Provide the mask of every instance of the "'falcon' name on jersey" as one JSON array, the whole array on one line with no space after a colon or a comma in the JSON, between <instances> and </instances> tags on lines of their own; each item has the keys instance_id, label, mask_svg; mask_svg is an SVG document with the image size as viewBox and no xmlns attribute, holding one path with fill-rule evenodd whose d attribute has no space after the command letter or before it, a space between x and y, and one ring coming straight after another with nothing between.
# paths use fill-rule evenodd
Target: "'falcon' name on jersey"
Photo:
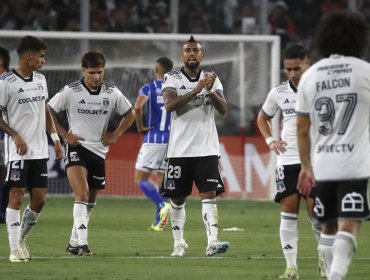
<instances>
[{"instance_id":1,"label":"'falcon' name on jersey","mask_svg":"<svg viewBox=\"0 0 370 280\"><path fill-rule=\"evenodd\" d=\"M322 59L307 70L302 76L299 87L297 102L297 114L310 117L311 123L313 169L316 181L350 180L365 179L370 176L370 146L369 139L370 95L370 81L369 77L370 69L370 64L357 58L333 55L328 58Z\"/></svg>"}]
</instances>

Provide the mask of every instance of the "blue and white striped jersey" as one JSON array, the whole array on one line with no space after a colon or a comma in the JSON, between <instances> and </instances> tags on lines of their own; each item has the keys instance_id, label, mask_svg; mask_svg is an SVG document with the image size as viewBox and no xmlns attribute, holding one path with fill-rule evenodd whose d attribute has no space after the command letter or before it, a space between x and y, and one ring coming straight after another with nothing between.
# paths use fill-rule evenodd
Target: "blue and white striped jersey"
<instances>
[{"instance_id":1,"label":"blue and white striped jersey","mask_svg":"<svg viewBox=\"0 0 370 280\"><path fill-rule=\"evenodd\" d=\"M146 112L145 121L144 125L147 127L152 127L152 129L145 133L144 138L144 143L154 143L167 144L169 137L169 129L171 118L171 113L167 112L164 106L164 101L162 93L161 95L162 80L157 80L150 83L144 85L139 91L139 96L144 96L147 98L147 102L145 106Z\"/></svg>"}]
</instances>

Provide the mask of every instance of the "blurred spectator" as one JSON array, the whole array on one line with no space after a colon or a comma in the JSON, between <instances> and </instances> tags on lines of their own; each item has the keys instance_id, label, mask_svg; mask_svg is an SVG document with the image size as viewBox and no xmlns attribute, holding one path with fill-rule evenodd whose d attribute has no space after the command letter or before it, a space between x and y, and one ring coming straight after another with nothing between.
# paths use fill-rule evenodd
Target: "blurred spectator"
<instances>
[{"instance_id":1,"label":"blurred spectator","mask_svg":"<svg viewBox=\"0 0 370 280\"><path fill-rule=\"evenodd\" d=\"M281 49L285 49L288 42L295 37L295 26L288 12L289 10L287 4L283 1L276 1L268 17L268 21L270 25L271 30L271 34L275 34L281 36Z\"/></svg>"}]
</instances>

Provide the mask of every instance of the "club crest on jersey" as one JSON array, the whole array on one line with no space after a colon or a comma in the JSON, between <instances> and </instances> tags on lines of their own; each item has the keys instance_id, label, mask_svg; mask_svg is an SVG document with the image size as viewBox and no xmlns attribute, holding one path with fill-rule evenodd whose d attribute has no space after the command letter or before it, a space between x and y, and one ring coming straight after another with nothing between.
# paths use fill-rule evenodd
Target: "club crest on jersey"
<instances>
[{"instance_id":1,"label":"club crest on jersey","mask_svg":"<svg viewBox=\"0 0 370 280\"><path fill-rule=\"evenodd\" d=\"M44 90L44 88L42 84L39 84L37 85L39 90L42 91Z\"/></svg>"},{"instance_id":2,"label":"club crest on jersey","mask_svg":"<svg viewBox=\"0 0 370 280\"><path fill-rule=\"evenodd\" d=\"M14 181L19 181L20 179L20 170L12 170L10 174L10 180L16 182Z\"/></svg>"},{"instance_id":3,"label":"club crest on jersey","mask_svg":"<svg viewBox=\"0 0 370 280\"><path fill-rule=\"evenodd\" d=\"M105 107L109 107L109 98L103 98L103 106Z\"/></svg>"},{"instance_id":4,"label":"club crest on jersey","mask_svg":"<svg viewBox=\"0 0 370 280\"><path fill-rule=\"evenodd\" d=\"M285 191L286 189L285 185L283 181L278 181L280 182L276 182L276 193L281 193Z\"/></svg>"},{"instance_id":5,"label":"club crest on jersey","mask_svg":"<svg viewBox=\"0 0 370 280\"><path fill-rule=\"evenodd\" d=\"M173 190L175 189L175 184L174 180L167 180L165 188L172 191Z\"/></svg>"}]
</instances>

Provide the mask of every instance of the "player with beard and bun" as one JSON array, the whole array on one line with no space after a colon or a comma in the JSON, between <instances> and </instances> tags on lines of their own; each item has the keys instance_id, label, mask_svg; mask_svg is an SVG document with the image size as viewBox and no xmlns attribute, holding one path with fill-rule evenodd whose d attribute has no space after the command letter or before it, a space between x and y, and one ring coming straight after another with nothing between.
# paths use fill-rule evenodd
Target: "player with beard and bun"
<instances>
[{"instance_id":1,"label":"player with beard and bun","mask_svg":"<svg viewBox=\"0 0 370 280\"><path fill-rule=\"evenodd\" d=\"M156 60L154 70L155 80L146 84L140 88L138 97L135 104L136 123L138 131L144 134L144 138L143 143L137 157L135 168L135 182L147 197L157 205L154 223L147 230L159 231L163 230L167 223L167 216L168 218L170 204L164 200L158 191L157 186L152 183L149 179L152 172L157 171L157 182L159 187L162 184L166 163L165 157L168 143L171 114L165 110L163 97L161 93L162 82L164 74L172 70L173 63L168 57L162 57ZM143 120L144 110L145 105L145 121Z\"/></svg>"},{"instance_id":2,"label":"player with beard and bun","mask_svg":"<svg viewBox=\"0 0 370 280\"><path fill-rule=\"evenodd\" d=\"M69 243L66 249L66 253L82 256L89 256L93 254L88 245L88 226L90 214L96 204L98 192L105 187L105 158L111 144L116 143L121 135L129 128L135 119L135 115L131 104L119 89L103 80L106 60L103 53L92 51L82 55L82 79L66 86L51 99L49 103L58 133L66 143L64 160L66 167L66 175L74 193L73 222L72 231ZM121 122L113 132L107 132L108 124L113 111L121 115ZM68 131L63 128L57 119L57 112L67 111L69 126Z\"/></svg>"},{"instance_id":3,"label":"player with beard and bun","mask_svg":"<svg viewBox=\"0 0 370 280\"><path fill-rule=\"evenodd\" d=\"M277 154L275 201L280 204L280 223L279 234L282 248L286 261L286 271L278 278L283 279L298 279L297 255L298 251L298 215L300 207L300 203L303 198L306 202L307 213L311 221L317 240L319 239L320 231L320 225L313 212L314 196L314 192L306 197L299 194L296 187L300 168L300 162L297 145L296 120L295 106L297 95L297 88L302 74L309 68L310 64L306 50L300 45L293 44L284 51L283 56L283 61L284 71L288 80L272 88L267 97L257 118L257 124L271 151ZM271 120L280 108L283 119L283 125L281 133L281 139L275 139L272 135L272 131ZM325 276L325 274L322 255L319 258L319 271L321 276Z\"/></svg>"},{"instance_id":4,"label":"player with beard and bun","mask_svg":"<svg viewBox=\"0 0 370 280\"><path fill-rule=\"evenodd\" d=\"M200 64L204 57L202 46L192 37L182 46L181 59L185 65L181 69L165 74L162 89L166 110L172 113L170 135L167 154L168 164L162 189L162 195L171 198L170 216L174 241L174 249L171 256L184 256L187 245L184 239L185 211L185 205L186 197L190 195L192 191L193 181L199 191L202 202L202 216L208 240L205 255L210 256L228 251L229 243L218 241L218 218L216 200L216 196L224 192L224 186L220 172L218 160L220 156L218 135L214 117L214 110L218 111L221 115L225 115L228 110L226 101L223 95L223 86L215 73L200 69Z\"/></svg>"},{"instance_id":5,"label":"player with beard and bun","mask_svg":"<svg viewBox=\"0 0 370 280\"><path fill-rule=\"evenodd\" d=\"M45 202L47 190L47 161L49 157L47 131L55 143L56 159L62 159L63 151L50 112L46 103L48 98L46 79L41 73L37 72L45 62L46 43L38 38L30 36L24 36L17 45L18 65L0 83L0 107L4 116L0 120L0 129L5 132L5 161L7 165L7 172L5 185L9 190L9 202L6 211L6 220L10 249L9 261L14 262L24 262L30 260L31 256L25 241L27 236L36 223ZM20 219L20 210L26 189L30 191L30 202L24 211L22 219Z\"/></svg>"},{"instance_id":6,"label":"player with beard and bun","mask_svg":"<svg viewBox=\"0 0 370 280\"><path fill-rule=\"evenodd\" d=\"M362 14L350 11L341 11L329 14L321 19L316 32L316 45L318 52L323 58L313 65L304 73L299 84L296 108L297 114L297 125L298 145L301 162L301 168L297 186L302 195L308 195L316 184L315 211L322 226L319 248L324 257L324 261L328 280L341 280L345 278L353 255L357 247L356 237L358 233L362 222L369 217L368 182L370 175L370 145L369 141L370 103L370 64L362 59L368 46L369 27L365 18Z\"/></svg>"}]
</instances>

